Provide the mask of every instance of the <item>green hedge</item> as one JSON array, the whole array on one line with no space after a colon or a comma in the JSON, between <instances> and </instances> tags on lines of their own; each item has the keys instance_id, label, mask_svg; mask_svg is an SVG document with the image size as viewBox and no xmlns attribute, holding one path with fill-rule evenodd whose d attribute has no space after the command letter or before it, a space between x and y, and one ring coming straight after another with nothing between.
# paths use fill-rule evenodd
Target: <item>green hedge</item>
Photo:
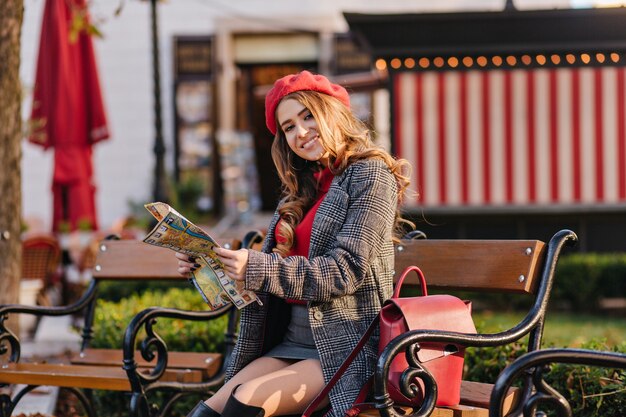
<instances>
[{"instance_id":1,"label":"green hedge","mask_svg":"<svg viewBox=\"0 0 626 417\"><path fill-rule=\"evenodd\" d=\"M594 417L623 417L626 409L626 370L586 366L575 366L564 364L553 364L546 378L547 382L561 393L570 403L574 415ZM610 351L626 353L626 342L612 348L600 341L593 341L583 346L583 348L601 351Z\"/></svg>"},{"instance_id":2,"label":"green hedge","mask_svg":"<svg viewBox=\"0 0 626 417\"><path fill-rule=\"evenodd\" d=\"M151 306L172 307L188 310L207 310L207 306L195 289L187 289L173 288L165 291L146 291L141 294L134 294L117 302L102 300L98 300L94 321L94 338L92 342L92 348L118 348L122 346L123 337L126 326L137 313ZM216 320L208 321L191 321L163 318L158 320L154 328L167 344L169 350L208 352L220 351L223 345L225 328L227 323L227 315Z\"/></svg>"},{"instance_id":3,"label":"green hedge","mask_svg":"<svg viewBox=\"0 0 626 417\"><path fill-rule=\"evenodd\" d=\"M569 402L573 410L573 414L588 417L623 417L626 406L626 370L566 364L551 364L549 371L545 375L545 381L563 395ZM493 383L502 369L514 360L526 352L526 346L521 342L503 347L495 348L470 348L466 349L464 378L468 380ZM582 345L581 348L602 351L612 351L626 353L626 341L618 346L610 347L603 341L594 340Z\"/></svg>"},{"instance_id":4,"label":"green hedge","mask_svg":"<svg viewBox=\"0 0 626 417\"><path fill-rule=\"evenodd\" d=\"M626 297L626 253L604 254L588 253L584 254L571 254L561 257L557 265L553 295L553 300L550 304L562 305L574 311L583 312L597 312L599 308L599 302L602 298L615 297Z\"/></svg>"},{"instance_id":5,"label":"green hedge","mask_svg":"<svg viewBox=\"0 0 626 417\"><path fill-rule=\"evenodd\" d=\"M98 299L117 302L125 298L135 295L141 295L147 291L158 292L163 292L173 288L186 289L194 288L191 283L184 281L157 281L135 280L125 280L123 281L105 281L100 283L98 289Z\"/></svg>"},{"instance_id":6,"label":"green hedge","mask_svg":"<svg viewBox=\"0 0 626 417\"><path fill-rule=\"evenodd\" d=\"M94 338L90 346L97 348L121 348L126 327L135 315L146 308L154 306L172 307L188 310L206 310L207 306L195 289L187 288L172 288L165 291L161 285L157 290L146 291L131 284L132 292L137 292L117 302L99 299L96 308L94 320ZM169 351L221 352L228 319L226 315L215 320L198 322L161 318L153 327L165 342ZM98 416L121 417L128 414L130 396L108 391L94 391L94 397ZM172 416L184 416L200 398L196 396L180 403L172 413ZM158 403L164 401L165 395L159 393L159 397L151 397ZM124 293L118 288L114 288L113 294ZM141 332L137 341L141 342L145 333Z\"/></svg>"}]
</instances>

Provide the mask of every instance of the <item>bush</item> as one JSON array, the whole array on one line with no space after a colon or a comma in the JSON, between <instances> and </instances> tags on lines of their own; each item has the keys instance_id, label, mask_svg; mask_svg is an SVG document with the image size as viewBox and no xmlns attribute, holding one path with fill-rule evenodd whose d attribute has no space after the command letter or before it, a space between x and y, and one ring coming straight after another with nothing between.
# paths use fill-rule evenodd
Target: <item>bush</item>
<instances>
[{"instance_id":1,"label":"bush","mask_svg":"<svg viewBox=\"0 0 626 417\"><path fill-rule=\"evenodd\" d=\"M578 415L590 417L622 417L626 408L626 370L578 365L558 364L552 364L549 372L546 376L546 381L567 399L572 407L573 415ZM595 340L582 346L583 348L601 351L610 351L626 353L626 342L612 349L603 342Z\"/></svg>"},{"instance_id":2,"label":"bush","mask_svg":"<svg viewBox=\"0 0 626 417\"><path fill-rule=\"evenodd\" d=\"M486 348L475 348L471 347L466 349L464 370L464 379L471 381L494 383L501 370L528 351L525 343L517 342L511 344L500 347Z\"/></svg>"},{"instance_id":3,"label":"bush","mask_svg":"<svg viewBox=\"0 0 626 417\"><path fill-rule=\"evenodd\" d=\"M569 402L572 408L573 414L589 417L621 417L626 409L626 370L556 363L551 365L549 371L544 374L546 382L562 394ZM481 382L494 383L502 369L526 352L526 346L522 341L507 346L490 348L470 348L466 349L464 379ZM581 348L602 351L612 351L626 353L626 342L611 348L604 342L596 339L582 345Z\"/></svg>"},{"instance_id":4,"label":"bush","mask_svg":"<svg viewBox=\"0 0 626 417\"><path fill-rule=\"evenodd\" d=\"M207 310L207 305L194 289L186 289L174 288L164 292L156 291L147 291L142 294L135 294L116 302L104 300L98 300L94 321L94 338L92 342L92 348L121 348L125 328L135 315L146 308L154 306L171 307L187 310ZM202 321L198 322L175 319L159 319L154 328L167 344L169 350L175 350L201 352L211 352L220 351L223 345L225 331L228 317L224 316L219 319L206 322Z\"/></svg>"},{"instance_id":5,"label":"bush","mask_svg":"<svg viewBox=\"0 0 626 417\"><path fill-rule=\"evenodd\" d=\"M94 321L94 335L91 346L95 348L121 348L124 334L127 325L137 313L149 307L155 306L172 307L188 310L206 310L207 306L196 290L189 288L173 288L168 290L149 290L139 294L134 294L117 302L99 299L96 306ZM163 318L158 320L153 328L165 342L169 351L222 352L224 337L228 319L226 314L218 319L207 322L203 321L198 322ZM113 417L127 416L130 397L119 393L104 391L94 391L95 403L98 415ZM193 403L199 400L195 397L177 407L172 414L183 416L193 407ZM157 394L156 401L161 402L165 398L165 394ZM136 341L141 342L146 333L142 332Z\"/></svg>"},{"instance_id":6,"label":"bush","mask_svg":"<svg viewBox=\"0 0 626 417\"><path fill-rule=\"evenodd\" d=\"M626 293L626 254L601 254L587 253L585 254L572 254L562 257L557 264L553 294L553 299L559 304L564 304L571 309L581 312L598 312L600 298L622 296Z\"/></svg>"},{"instance_id":7,"label":"bush","mask_svg":"<svg viewBox=\"0 0 626 417\"><path fill-rule=\"evenodd\" d=\"M98 299L103 300L117 302L128 297L141 295L147 291L158 292L164 292L173 288L186 289L193 288L192 285L185 281L176 282L168 281L125 280L123 281L106 281L99 283L98 290Z\"/></svg>"}]
</instances>

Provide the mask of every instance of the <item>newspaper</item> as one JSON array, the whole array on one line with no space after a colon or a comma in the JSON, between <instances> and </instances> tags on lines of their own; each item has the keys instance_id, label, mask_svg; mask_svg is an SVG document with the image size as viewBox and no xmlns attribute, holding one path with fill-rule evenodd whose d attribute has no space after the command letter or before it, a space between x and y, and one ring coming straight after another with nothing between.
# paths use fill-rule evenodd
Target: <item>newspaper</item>
<instances>
[{"instance_id":1,"label":"newspaper","mask_svg":"<svg viewBox=\"0 0 626 417\"><path fill-rule=\"evenodd\" d=\"M231 303L240 309L255 301L260 302L254 292L238 288L237 283L224 272L222 263L213 250L218 244L211 236L187 219L166 203L154 202L143 206L157 219L158 223L143 240L145 243L169 249L196 257L196 262L202 266L192 273L191 281L211 309L216 309Z\"/></svg>"}]
</instances>

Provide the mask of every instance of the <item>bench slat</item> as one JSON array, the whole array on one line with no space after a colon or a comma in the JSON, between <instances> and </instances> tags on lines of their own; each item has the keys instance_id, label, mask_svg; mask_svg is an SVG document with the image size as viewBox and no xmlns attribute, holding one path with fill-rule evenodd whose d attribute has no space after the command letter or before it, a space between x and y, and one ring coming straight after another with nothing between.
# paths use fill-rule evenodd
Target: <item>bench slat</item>
<instances>
[{"instance_id":1,"label":"bench slat","mask_svg":"<svg viewBox=\"0 0 626 417\"><path fill-rule=\"evenodd\" d=\"M187 280L177 272L177 264L173 251L147 244L138 240L120 240L118 241L103 241L99 243L96 262L93 272L94 279L119 280ZM228 243L233 244L232 240L227 242L218 242L219 244Z\"/></svg>"},{"instance_id":2,"label":"bench slat","mask_svg":"<svg viewBox=\"0 0 626 417\"><path fill-rule=\"evenodd\" d=\"M168 354L168 361L167 368L181 370L188 369L200 371L205 379L212 377L219 371L222 361L222 354L216 353L180 352L170 351ZM76 353L71 356L70 363L78 365L109 366L120 366L123 362L123 351L116 349L87 349L81 353ZM139 351L136 351L135 357L138 367L145 368L151 368L155 366L155 362L148 362L143 359Z\"/></svg>"},{"instance_id":3,"label":"bench slat","mask_svg":"<svg viewBox=\"0 0 626 417\"><path fill-rule=\"evenodd\" d=\"M492 384L469 381L461 381L461 405L450 407L436 407L431 417L488 417L488 412L489 402L493 386ZM517 388L511 388L505 398L503 409L503 415L507 414L516 403L521 390ZM361 417L379 417L378 410L369 410L358 415ZM397 407L405 411L405 414L411 414L413 410L409 407Z\"/></svg>"},{"instance_id":4,"label":"bench slat","mask_svg":"<svg viewBox=\"0 0 626 417\"><path fill-rule=\"evenodd\" d=\"M446 408L446 409L452 412L452 417L488 417L489 413L488 409L465 405L460 405L452 407ZM443 408L438 410L444 410Z\"/></svg>"},{"instance_id":5,"label":"bench slat","mask_svg":"<svg viewBox=\"0 0 626 417\"><path fill-rule=\"evenodd\" d=\"M165 279L181 280L186 278L177 273L177 262L175 262L174 253L167 249L146 244L140 241L133 240L109 241L100 242L95 266L93 272L94 279L120 280L147 279L152 280Z\"/></svg>"},{"instance_id":6,"label":"bench slat","mask_svg":"<svg viewBox=\"0 0 626 417\"><path fill-rule=\"evenodd\" d=\"M493 389L493 384L469 381L462 381L461 387L462 397L461 404L468 405L488 409L489 407L491 394ZM517 388L511 388L505 397L503 409L504 413L502 414L507 414L517 402L521 391Z\"/></svg>"},{"instance_id":7,"label":"bench slat","mask_svg":"<svg viewBox=\"0 0 626 417\"><path fill-rule=\"evenodd\" d=\"M413 240L403 242L395 249L395 270L397 279L406 267L416 264L423 271L429 288L452 288L470 290L493 290L520 293L533 293L538 272L543 254L544 242L535 240ZM419 285L416 275L411 273L404 282L408 285Z\"/></svg>"},{"instance_id":8,"label":"bench slat","mask_svg":"<svg viewBox=\"0 0 626 417\"><path fill-rule=\"evenodd\" d=\"M0 369L0 383L35 385L47 385L63 387L71 387L120 391L130 391L131 387L126 373L121 367L89 366L62 364L22 363L11 363L5 368ZM201 372L196 370L180 371L173 371L167 370L160 381L179 382L202 382Z\"/></svg>"}]
</instances>

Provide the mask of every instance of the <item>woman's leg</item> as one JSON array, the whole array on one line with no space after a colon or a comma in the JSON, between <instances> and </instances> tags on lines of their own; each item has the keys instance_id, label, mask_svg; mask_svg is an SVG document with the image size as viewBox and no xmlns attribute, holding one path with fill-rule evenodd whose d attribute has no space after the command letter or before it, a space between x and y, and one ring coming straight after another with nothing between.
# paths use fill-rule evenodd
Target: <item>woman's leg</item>
<instances>
[{"instance_id":1,"label":"woman's leg","mask_svg":"<svg viewBox=\"0 0 626 417\"><path fill-rule=\"evenodd\" d=\"M253 379L239 381L240 385L232 395L240 402L251 406L262 407L265 411L265 416L293 414L300 414L325 386L320 363L318 359L309 359L299 361L277 370L262 374ZM326 398L319 408L329 404ZM227 415L228 410L224 410L224 417L232 417Z\"/></svg>"},{"instance_id":2,"label":"woman's leg","mask_svg":"<svg viewBox=\"0 0 626 417\"><path fill-rule=\"evenodd\" d=\"M212 409L221 413L227 400L235 387L248 382L264 375L270 374L278 370L285 368L292 364L295 360L285 360L268 357L260 357L249 364L236 374L213 395L205 403Z\"/></svg>"}]
</instances>

